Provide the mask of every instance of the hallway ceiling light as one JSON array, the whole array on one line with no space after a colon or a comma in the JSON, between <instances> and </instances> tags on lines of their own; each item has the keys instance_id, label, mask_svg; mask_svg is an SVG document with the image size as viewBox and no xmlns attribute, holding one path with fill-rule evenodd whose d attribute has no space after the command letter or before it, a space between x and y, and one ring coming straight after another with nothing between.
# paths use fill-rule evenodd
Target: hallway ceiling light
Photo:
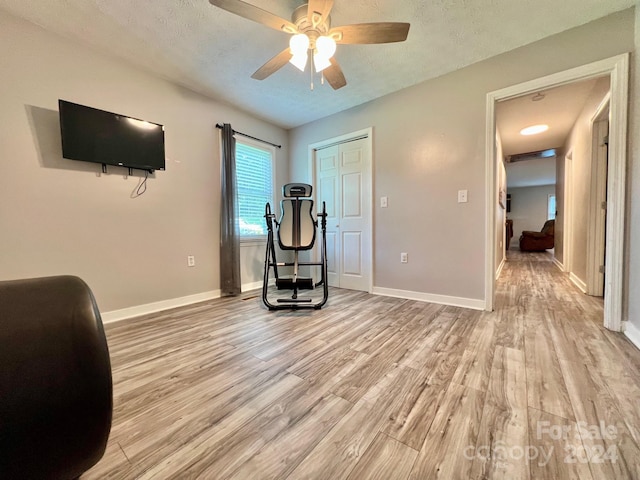
<instances>
[{"instance_id":1,"label":"hallway ceiling light","mask_svg":"<svg viewBox=\"0 0 640 480\"><path fill-rule=\"evenodd\" d=\"M538 124L540 125L536 125L530 126L525 128L520 131L520 134L525 136L538 134L547 131L549 128L549 126L545 124Z\"/></svg>"}]
</instances>

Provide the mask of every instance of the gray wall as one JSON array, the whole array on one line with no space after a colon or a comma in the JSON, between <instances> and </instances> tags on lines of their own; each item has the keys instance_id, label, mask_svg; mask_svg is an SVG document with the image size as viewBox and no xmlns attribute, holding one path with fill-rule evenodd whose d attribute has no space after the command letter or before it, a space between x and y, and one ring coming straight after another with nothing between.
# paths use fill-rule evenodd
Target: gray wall
<instances>
[{"instance_id":1,"label":"gray wall","mask_svg":"<svg viewBox=\"0 0 640 480\"><path fill-rule=\"evenodd\" d=\"M516 248L519 244L519 240L520 236L524 230L535 231L540 231L547 219L547 209L548 195L555 194L556 189L554 184L544 186L523 187L515 188L509 188L508 191L511 195L511 212L507 214L507 217L513 220L514 231L514 235L511 241L511 246Z\"/></svg>"},{"instance_id":2,"label":"gray wall","mask_svg":"<svg viewBox=\"0 0 640 480\"><path fill-rule=\"evenodd\" d=\"M627 10L417 85L349 110L292 130L290 136L292 180L308 180L308 144L372 126L374 130L374 252L374 286L475 299L484 299L485 237L485 105L487 92L633 50L634 46L634 11ZM457 204L457 189L469 189L469 203ZM401 269L398 260L400 251L409 251L410 263ZM389 196L389 208L381 213L377 199L383 195Z\"/></svg>"},{"instance_id":3,"label":"gray wall","mask_svg":"<svg viewBox=\"0 0 640 480\"><path fill-rule=\"evenodd\" d=\"M288 135L286 131L146 73L121 61L110 58L51 34L33 25L0 12L0 57L1 67L0 90L0 193L0 280L62 274L79 275L90 285L103 312L219 290L219 242L220 180L219 136L215 123L230 122L235 129L285 145L277 154L278 185L288 177ZM138 182L137 176L127 178L125 169L110 168L108 176L101 174L99 165L62 159L57 108L58 98L165 124L167 168L148 180L147 193L132 200L131 194ZM262 246L242 250L252 263L243 269L243 282L260 281L261 265L255 278L255 251L263 252ZM196 267L187 267L187 255L195 255Z\"/></svg>"}]
</instances>

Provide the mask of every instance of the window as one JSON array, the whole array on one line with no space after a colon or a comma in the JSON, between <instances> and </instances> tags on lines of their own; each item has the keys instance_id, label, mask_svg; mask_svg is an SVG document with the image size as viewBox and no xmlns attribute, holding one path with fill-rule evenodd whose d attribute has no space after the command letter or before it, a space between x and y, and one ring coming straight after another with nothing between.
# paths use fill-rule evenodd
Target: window
<instances>
[{"instance_id":1,"label":"window","mask_svg":"<svg viewBox=\"0 0 640 480\"><path fill-rule=\"evenodd\" d=\"M553 193L548 195L548 199L547 212L548 212L547 219L550 220L555 219L556 215L556 197Z\"/></svg>"},{"instance_id":2,"label":"window","mask_svg":"<svg viewBox=\"0 0 640 480\"><path fill-rule=\"evenodd\" d=\"M239 225L241 240L257 239L266 235L267 231L264 217L265 211L265 205L268 201L273 206L274 151L272 147L252 142L236 140L236 171L239 214Z\"/></svg>"}]
</instances>

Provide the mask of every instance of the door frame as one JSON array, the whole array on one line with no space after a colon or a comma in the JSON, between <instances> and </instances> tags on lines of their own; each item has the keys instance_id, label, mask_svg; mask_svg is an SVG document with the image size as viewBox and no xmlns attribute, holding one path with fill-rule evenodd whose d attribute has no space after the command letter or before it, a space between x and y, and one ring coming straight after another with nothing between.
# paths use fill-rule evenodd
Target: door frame
<instances>
[{"instance_id":1,"label":"door frame","mask_svg":"<svg viewBox=\"0 0 640 480\"><path fill-rule=\"evenodd\" d=\"M573 247L572 247L573 233L573 147L565 154L564 171L563 217L563 242L562 246L563 264L563 272L571 273L573 264Z\"/></svg>"},{"instance_id":2,"label":"door frame","mask_svg":"<svg viewBox=\"0 0 640 480\"><path fill-rule=\"evenodd\" d=\"M367 227L369 241L368 248L369 254L362 260L367 262L368 269L370 273L367 285L367 293L372 293L374 272L373 265L373 248L374 244L373 239L373 209L374 205L373 176L373 127L369 127L364 129L333 137L317 142L308 145L308 182L313 186L313 199L317 200L316 196L317 188L315 151L335 145L364 138L367 142L368 156L367 162L369 166L369 170L366 175L363 175L363 182L367 182L371 196L362 200L369 202L369 215L367 219Z\"/></svg>"},{"instance_id":3,"label":"door frame","mask_svg":"<svg viewBox=\"0 0 640 480\"><path fill-rule=\"evenodd\" d=\"M590 125L592 140L590 198L593 199L589 208L587 250L587 275L586 282L588 295L603 296L603 287L600 266L605 264L606 241L604 233L606 225L602 217L602 207L601 203L603 196L606 205L606 184L601 181L601 152L598 146L602 123L609 120L610 95L607 95L600 104L590 120Z\"/></svg>"},{"instance_id":4,"label":"door frame","mask_svg":"<svg viewBox=\"0 0 640 480\"><path fill-rule=\"evenodd\" d=\"M486 215L485 232L485 303L487 312L493 310L495 299L495 210L494 201L496 197L495 166L496 147L495 142L496 128L495 102L529 94L581 80L609 75L611 88L608 181L607 202L609 206L606 223L606 241L607 261L605 267L604 327L614 331L622 331L623 301L624 239L625 211L625 191L627 156L627 138L629 53L620 55L488 93L486 97L485 206Z\"/></svg>"}]
</instances>

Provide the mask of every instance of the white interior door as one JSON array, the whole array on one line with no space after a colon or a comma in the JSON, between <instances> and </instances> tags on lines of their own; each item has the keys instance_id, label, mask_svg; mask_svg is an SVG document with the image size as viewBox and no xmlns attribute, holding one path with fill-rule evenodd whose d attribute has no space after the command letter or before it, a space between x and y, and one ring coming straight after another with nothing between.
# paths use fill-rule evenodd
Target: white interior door
<instances>
[{"instance_id":1,"label":"white interior door","mask_svg":"<svg viewBox=\"0 0 640 480\"><path fill-rule=\"evenodd\" d=\"M327 210L327 252L329 285L349 289L369 291L371 283L371 160L368 139L359 139L316 150L315 163L317 190L317 199L319 207L324 200Z\"/></svg>"}]
</instances>

